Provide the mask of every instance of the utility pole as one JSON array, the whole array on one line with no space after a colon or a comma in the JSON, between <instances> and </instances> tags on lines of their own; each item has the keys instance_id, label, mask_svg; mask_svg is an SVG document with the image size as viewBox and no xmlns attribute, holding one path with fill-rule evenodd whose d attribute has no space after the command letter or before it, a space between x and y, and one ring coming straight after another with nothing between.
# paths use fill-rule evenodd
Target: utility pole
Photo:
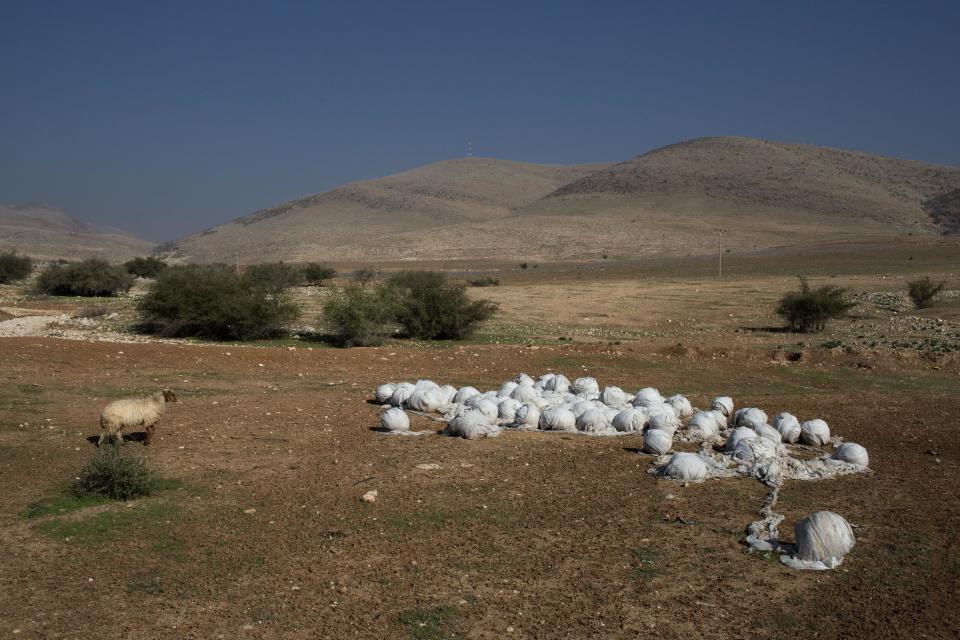
<instances>
[{"instance_id":1,"label":"utility pole","mask_svg":"<svg viewBox=\"0 0 960 640\"><path fill-rule=\"evenodd\" d=\"M722 236L725 231L724 229L718 229L718 279L722 279Z\"/></svg>"}]
</instances>

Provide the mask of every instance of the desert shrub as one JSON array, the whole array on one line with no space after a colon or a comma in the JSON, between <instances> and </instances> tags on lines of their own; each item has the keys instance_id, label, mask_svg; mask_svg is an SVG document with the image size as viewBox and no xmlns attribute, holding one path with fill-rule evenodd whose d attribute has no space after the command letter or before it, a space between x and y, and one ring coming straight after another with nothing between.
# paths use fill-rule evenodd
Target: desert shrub
<instances>
[{"instance_id":1,"label":"desert shrub","mask_svg":"<svg viewBox=\"0 0 960 640\"><path fill-rule=\"evenodd\" d=\"M223 266L190 266L172 266L163 271L139 304L141 330L169 337L197 337L218 340L246 340L272 337L282 334L286 323L294 321L300 315L297 306L282 294L273 292Z\"/></svg>"},{"instance_id":2,"label":"desert shrub","mask_svg":"<svg viewBox=\"0 0 960 640\"><path fill-rule=\"evenodd\" d=\"M791 330L806 333L823 331L826 321L844 316L856 304L847 300L847 290L833 285L826 285L813 290L805 278L800 278L800 290L785 295L781 300L776 310L777 314L784 318Z\"/></svg>"},{"instance_id":3,"label":"desert shrub","mask_svg":"<svg viewBox=\"0 0 960 640\"><path fill-rule=\"evenodd\" d=\"M251 286L264 288L277 294L304 281L304 275L301 269L283 262L249 265L244 272L244 279L249 282Z\"/></svg>"},{"instance_id":4,"label":"desert shrub","mask_svg":"<svg viewBox=\"0 0 960 640\"><path fill-rule=\"evenodd\" d=\"M923 278L908 282L908 294L917 309L929 308L933 305L937 297L945 286L944 282L935 282L928 276Z\"/></svg>"},{"instance_id":5,"label":"desert shrub","mask_svg":"<svg viewBox=\"0 0 960 640\"><path fill-rule=\"evenodd\" d=\"M23 279L31 274L33 266L31 258L27 256L18 254L17 252L10 250L0 254L0 284L5 284Z\"/></svg>"},{"instance_id":6,"label":"desert shrub","mask_svg":"<svg viewBox=\"0 0 960 640\"><path fill-rule=\"evenodd\" d=\"M520 268L525 270L529 267L529 263L525 262L523 262L519 264Z\"/></svg>"},{"instance_id":7,"label":"desert shrub","mask_svg":"<svg viewBox=\"0 0 960 640\"><path fill-rule=\"evenodd\" d=\"M35 285L36 292L54 295L92 296L111 296L128 290L132 284L132 277L122 266L114 266L103 260L97 259L89 259L75 263L53 263L38 275Z\"/></svg>"},{"instance_id":8,"label":"desert shrub","mask_svg":"<svg viewBox=\"0 0 960 640\"><path fill-rule=\"evenodd\" d=\"M129 450L127 446L112 444L99 447L82 469L71 487L72 493L79 497L97 495L119 500L127 500L134 497L149 494L157 476L147 465L144 459Z\"/></svg>"},{"instance_id":9,"label":"desert shrub","mask_svg":"<svg viewBox=\"0 0 960 640\"><path fill-rule=\"evenodd\" d=\"M106 316L112 313L112 309L109 307L101 305L85 306L77 311L74 317L77 318L94 318Z\"/></svg>"},{"instance_id":10,"label":"desert shrub","mask_svg":"<svg viewBox=\"0 0 960 640\"><path fill-rule=\"evenodd\" d=\"M324 320L330 332L341 346L372 346L380 344L390 335L395 316L395 304L393 292L385 287L379 287L375 290L368 291L355 285L339 291L327 300L323 307Z\"/></svg>"},{"instance_id":11,"label":"desert shrub","mask_svg":"<svg viewBox=\"0 0 960 640\"><path fill-rule=\"evenodd\" d=\"M162 270L168 266L165 262L153 256L147 257L137 257L126 262L124 266L127 272L133 276L145 278L156 278Z\"/></svg>"},{"instance_id":12,"label":"desert shrub","mask_svg":"<svg viewBox=\"0 0 960 640\"><path fill-rule=\"evenodd\" d=\"M498 286L500 280L492 277L486 276L479 278L468 280L468 284L473 287L479 287Z\"/></svg>"},{"instance_id":13,"label":"desert shrub","mask_svg":"<svg viewBox=\"0 0 960 640\"><path fill-rule=\"evenodd\" d=\"M364 287L375 279L377 275L377 271L371 268L361 268L356 271L354 275L355 280Z\"/></svg>"},{"instance_id":14,"label":"desert shrub","mask_svg":"<svg viewBox=\"0 0 960 640\"><path fill-rule=\"evenodd\" d=\"M395 274L387 282L387 286L394 291L397 298L396 309L396 319L410 337L425 339L462 339L469 336L476 328L479 323L488 319L497 311L497 305L487 300L472 301L467 297L465 284L450 283L442 273L424 271L420 272L408 271Z\"/></svg>"},{"instance_id":15,"label":"desert shrub","mask_svg":"<svg viewBox=\"0 0 960 640\"><path fill-rule=\"evenodd\" d=\"M304 266L302 270L304 278L309 285L319 287L323 287L325 281L333 278L336 274L336 270L329 266L318 263L309 263Z\"/></svg>"}]
</instances>

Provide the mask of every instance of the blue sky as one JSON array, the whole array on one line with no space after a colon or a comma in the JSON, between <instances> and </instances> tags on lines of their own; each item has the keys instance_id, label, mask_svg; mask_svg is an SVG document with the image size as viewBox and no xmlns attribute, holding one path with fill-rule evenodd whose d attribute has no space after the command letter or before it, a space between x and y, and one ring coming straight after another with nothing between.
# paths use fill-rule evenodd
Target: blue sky
<instances>
[{"instance_id":1,"label":"blue sky","mask_svg":"<svg viewBox=\"0 0 960 640\"><path fill-rule=\"evenodd\" d=\"M479 155L532 162L565 163L623 160L661 145L707 135L740 135L841 147L960 166L960 2L459 2L395 2L57 2L0 0L0 202L48 201L87 221L116 226L157 241L178 237L270 205L355 180L370 178L465 154L468 138Z\"/></svg>"}]
</instances>

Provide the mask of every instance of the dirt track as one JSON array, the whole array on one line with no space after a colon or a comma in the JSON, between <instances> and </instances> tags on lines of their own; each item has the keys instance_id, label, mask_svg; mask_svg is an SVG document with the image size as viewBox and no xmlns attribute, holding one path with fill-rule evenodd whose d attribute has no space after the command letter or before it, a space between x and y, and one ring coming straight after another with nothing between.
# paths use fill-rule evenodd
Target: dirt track
<instances>
[{"instance_id":1,"label":"dirt track","mask_svg":"<svg viewBox=\"0 0 960 640\"><path fill-rule=\"evenodd\" d=\"M25 637L133 637L168 638L463 637L473 638L694 637L954 637L960 621L958 609L960 502L951 490L960 480L960 453L954 417L960 385L954 365L936 371L928 361L871 360L820 352L788 366L754 350L703 349L681 356L665 344L624 346L397 348L340 350L99 343L9 337L0 341L5 390L0 412L0 523L9 550L0 575L4 630ZM701 407L714 393L729 392L740 405L826 418L836 433L869 448L874 474L817 483L789 483L780 496L788 533L796 519L818 509L836 510L857 525L858 544L838 572L797 574L774 561L744 554L743 530L761 504L765 489L757 481L727 480L686 487L648 476L649 459L631 451L640 438L594 438L519 432L474 442L436 436L401 438L371 432L379 410L365 401L377 381L426 377L445 382L491 387L521 371L538 374L551 368L573 374L587 371L605 383L686 393ZM98 410L112 397L162 386L177 388L183 401L170 409L147 456L166 476L182 480L182 486L139 501L29 520L17 515L39 498L57 494L90 454ZM371 488L380 492L376 504L362 504L358 497ZM440 470L418 470L420 463L439 463ZM438 428L424 419L415 428Z\"/></svg>"}]
</instances>

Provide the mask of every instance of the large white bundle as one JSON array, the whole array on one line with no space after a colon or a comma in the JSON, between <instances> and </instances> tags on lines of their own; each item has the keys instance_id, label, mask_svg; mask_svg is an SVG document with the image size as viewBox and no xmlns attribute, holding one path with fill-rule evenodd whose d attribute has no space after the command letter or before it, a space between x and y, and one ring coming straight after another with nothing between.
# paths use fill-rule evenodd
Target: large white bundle
<instances>
[{"instance_id":1,"label":"large white bundle","mask_svg":"<svg viewBox=\"0 0 960 640\"><path fill-rule=\"evenodd\" d=\"M529 402L537 406L537 408L541 410L549 406L555 406L559 403L551 399L546 398L542 396L538 396Z\"/></svg>"},{"instance_id":2,"label":"large white bundle","mask_svg":"<svg viewBox=\"0 0 960 640\"><path fill-rule=\"evenodd\" d=\"M753 438L742 438L737 441L733 451L732 457L737 460L745 462L761 462L773 459L777 454L777 444L769 439L762 437L755 437Z\"/></svg>"},{"instance_id":3,"label":"large white bundle","mask_svg":"<svg viewBox=\"0 0 960 640\"><path fill-rule=\"evenodd\" d=\"M396 432L404 432L409 431L410 425L409 417L402 409L394 407L386 410L381 414L380 421L381 427L389 431Z\"/></svg>"},{"instance_id":4,"label":"large white bundle","mask_svg":"<svg viewBox=\"0 0 960 640\"><path fill-rule=\"evenodd\" d=\"M711 410L717 410L722 411L723 415L729 418L734 412L734 403L731 397L725 396L718 396L712 400L710 406Z\"/></svg>"},{"instance_id":5,"label":"large white bundle","mask_svg":"<svg viewBox=\"0 0 960 640\"><path fill-rule=\"evenodd\" d=\"M830 431L826 422L820 419L813 419L815 420L806 421L801 424L800 437L801 442L808 445L815 446L821 446L830 441Z\"/></svg>"},{"instance_id":6,"label":"large white bundle","mask_svg":"<svg viewBox=\"0 0 960 640\"><path fill-rule=\"evenodd\" d=\"M649 429L644 433L643 440L643 450L648 453L663 455L670 451L672 447L673 439L670 433L657 429Z\"/></svg>"},{"instance_id":7,"label":"large white bundle","mask_svg":"<svg viewBox=\"0 0 960 640\"><path fill-rule=\"evenodd\" d=\"M515 382L509 381L502 384L497 394L499 398L504 398L509 397L513 390L520 386Z\"/></svg>"},{"instance_id":8,"label":"large white bundle","mask_svg":"<svg viewBox=\"0 0 960 640\"><path fill-rule=\"evenodd\" d=\"M475 388L471 386L464 386L458 390L454 397L453 402L461 404L465 403L470 398L474 396L479 395L479 391Z\"/></svg>"},{"instance_id":9,"label":"large white bundle","mask_svg":"<svg viewBox=\"0 0 960 640\"><path fill-rule=\"evenodd\" d=\"M537 427L539 423L541 412L537 405L533 403L524 403L519 406L515 412L515 424L524 426Z\"/></svg>"},{"instance_id":10,"label":"large white bundle","mask_svg":"<svg viewBox=\"0 0 960 640\"><path fill-rule=\"evenodd\" d=\"M494 422L497 420L499 413L499 408L497 403L487 398L485 398L478 402L474 408L475 411L487 417L490 422Z\"/></svg>"},{"instance_id":11,"label":"large white bundle","mask_svg":"<svg viewBox=\"0 0 960 640\"><path fill-rule=\"evenodd\" d=\"M782 442L793 444L799 442L801 428L798 419L792 414L785 412L780 412L774 419L772 426L777 429L781 436Z\"/></svg>"},{"instance_id":12,"label":"large white bundle","mask_svg":"<svg viewBox=\"0 0 960 640\"><path fill-rule=\"evenodd\" d=\"M537 380L534 385L536 387L543 390L552 390L549 386L551 382L557 375L552 373L548 373L540 376Z\"/></svg>"},{"instance_id":13,"label":"large white bundle","mask_svg":"<svg viewBox=\"0 0 960 640\"><path fill-rule=\"evenodd\" d=\"M620 412L620 410L615 408L607 407L602 409L606 415L608 424L612 425L613 420Z\"/></svg>"},{"instance_id":14,"label":"large white bundle","mask_svg":"<svg viewBox=\"0 0 960 640\"><path fill-rule=\"evenodd\" d=\"M474 395L469 396L462 404L470 408L474 409L482 402L491 400L487 396L479 393Z\"/></svg>"},{"instance_id":15,"label":"large white bundle","mask_svg":"<svg viewBox=\"0 0 960 640\"><path fill-rule=\"evenodd\" d=\"M437 389L440 387L437 383L430 380L421 379L416 382L415 387L417 389Z\"/></svg>"},{"instance_id":16,"label":"large white bundle","mask_svg":"<svg viewBox=\"0 0 960 640\"><path fill-rule=\"evenodd\" d=\"M441 403L440 392L439 387L433 388L424 386L416 389L414 391L407 400L406 405L413 410L430 413L436 412Z\"/></svg>"},{"instance_id":17,"label":"large white bundle","mask_svg":"<svg viewBox=\"0 0 960 640\"><path fill-rule=\"evenodd\" d=\"M630 408L619 412L612 420L612 427L619 432L640 432L644 430L649 420L648 414L641 408Z\"/></svg>"},{"instance_id":18,"label":"large white bundle","mask_svg":"<svg viewBox=\"0 0 960 640\"><path fill-rule=\"evenodd\" d=\"M555 374L548 381L544 383L544 388L547 390L559 393L567 393L570 388L571 384L568 378L561 374Z\"/></svg>"},{"instance_id":19,"label":"large white bundle","mask_svg":"<svg viewBox=\"0 0 960 640\"><path fill-rule=\"evenodd\" d=\"M668 432L672 437L680 425L680 420L673 412L662 412L650 417L648 425L648 429L653 430L660 430Z\"/></svg>"},{"instance_id":20,"label":"large white bundle","mask_svg":"<svg viewBox=\"0 0 960 640\"><path fill-rule=\"evenodd\" d=\"M488 417L477 411L469 411L451 421L445 432L449 435L464 438L470 440L485 437L495 437L499 435L501 431L500 427L490 421Z\"/></svg>"},{"instance_id":21,"label":"large white bundle","mask_svg":"<svg viewBox=\"0 0 960 640\"><path fill-rule=\"evenodd\" d=\"M578 418L589 410L597 408L596 404L592 401L588 400L582 400L572 405L570 409L574 416Z\"/></svg>"},{"instance_id":22,"label":"large white bundle","mask_svg":"<svg viewBox=\"0 0 960 640\"><path fill-rule=\"evenodd\" d=\"M651 387L640 389L635 395L633 401L633 406L643 406L648 407L652 405L664 404L665 400L658 390Z\"/></svg>"},{"instance_id":23,"label":"large white bundle","mask_svg":"<svg viewBox=\"0 0 960 640\"><path fill-rule=\"evenodd\" d=\"M693 415L693 409L691 403L684 395L677 394L667 398L666 403L674 409L680 418L686 418Z\"/></svg>"},{"instance_id":24,"label":"large white bundle","mask_svg":"<svg viewBox=\"0 0 960 640\"><path fill-rule=\"evenodd\" d=\"M782 438L780 432L776 429L769 425L763 424L754 429L757 433L757 434L763 438L769 439L771 442L778 443L782 442Z\"/></svg>"},{"instance_id":25,"label":"large white bundle","mask_svg":"<svg viewBox=\"0 0 960 640\"><path fill-rule=\"evenodd\" d=\"M377 402L381 404L387 403L396 389L397 384L389 383L385 383L378 386L375 391L374 397Z\"/></svg>"},{"instance_id":26,"label":"large white bundle","mask_svg":"<svg viewBox=\"0 0 960 640\"><path fill-rule=\"evenodd\" d=\"M720 429L726 426L726 419L719 410L713 410L711 411L700 411L694 414L688 426L689 432L703 439L710 439L719 434Z\"/></svg>"},{"instance_id":27,"label":"large white bundle","mask_svg":"<svg viewBox=\"0 0 960 640\"><path fill-rule=\"evenodd\" d=\"M443 385L437 390L441 401L441 407L450 404L453 400L457 392L457 389L451 385Z\"/></svg>"},{"instance_id":28,"label":"large white bundle","mask_svg":"<svg viewBox=\"0 0 960 640\"><path fill-rule=\"evenodd\" d=\"M406 382L402 382L397 385L390 399L390 404L395 407L402 407L416 388L414 385Z\"/></svg>"},{"instance_id":29,"label":"large white bundle","mask_svg":"<svg viewBox=\"0 0 960 640\"><path fill-rule=\"evenodd\" d=\"M860 465L866 467L869 465L869 458L867 450L862 446L853 442L848 442L840 445L833 453L831 457L832 459L853 464Z\"/></svg>"},{"instance_id":30,"label":"large white bundle","mask_svg":"<svg viewBox=\"0 0 960 640\"><path fill-rule=\"evenodd\" d=\"M576 431L576 418L570 410L562 407L548 407L542 411L538 425L541 430L572 431Z\"/></svg>"},{"instance_id":31,"label":"large white bundle","mask_svg":"<svg viewBox=\"0 0 960 640\"><path fill-rule=\"evenodd\" d=\"M520 402L531 402L539 396L539 391L531 385L518 385L509 396L512 398Z\"/></svg>"},{"instance_id":32,"label":"large white bundle","mask_svg":"<svg viewBox=\"0 0 960 640\"><path fill-rule=\"evenodd\" d=\"M520 407L521 403L511 398L503 398L498 405L498 419L512 423L515 419L516 410Z\"/></svg>"},{"instance_id":33,"label":"large white bundle","mask_svg":"<svg viewBox=\"0 0 960 640\"><path fill-rule=\"evenodd\" d=\"M669 462L664 469L663 474L668 477L679 481L696 482L700 482L706 479L708 472L706 464L698 455L687 452L680 452L674 454Z\"/></svg>"},{"instance_id":34,"label":"large white bundle","mask_svg":"<svg viewBox=\"0 0 960 640\"><path fill-rule=\"evenodd\" d=\"M596 380L592 377L582 377L576 379L573 383L573 388L577 394L582 396L595 395L599 393L599 386Z\"/></svg>"},{"instance_id":35,"label":"large white bundle","mask_svg":"<svg viewBox=\"0 0 960 640\"><path fill-rule=\"evenodd\" d=\"M577 418L576 423L577 430L590 433L599 433L611 430L610 423L605 409L593 408L587 411Z\"/></svg>"},{"instance_id":36,"label":"large white bundle","mask_svg":"<svg viewBox=\"0 0 960 640\"><path fill-rule=\"evenodd\" d=\"M854 547L856 540L849 523L842 517L830 511L818 511L796 523L795 528L796 543L793 556L782 556L780 560L792 567L804 569L832 569L841 564L844 557Z\"/></svg>"},{"instance_id":37,"label":"large white bundle","mask_svg":"<svg viewBox=\"0 0 960 640\"><path fill-rule=\"evenodd\" d=\"M768 419L766 413L757 408L744 408L737 411L734 416L733 427L747 427L754 429L761 425L767 424Z\"/></svg>"},{"instance_id":38,"label":"large white bundle","mask_svg":"<svg viewBox=\"0 0 960 640\"><path fill-rule=\"evenodd\" d=\"M747 439L754 439L759 437L755 431L746 427L737 427L726 441L726 449L729 451L733 451L739 441Z\"/></svg>"},{"instance_id":39,"label":"large white bundle","mask_svg":"<svg viewBox=\"0 0 960 640\"><path fill-rule=\"evenodd\" d=\"M617 408L621 408L626 402L626 394L620 387L614 386L606 386L600 394L599 400L604 404L610 407Z\"/></svg>"},{"instance_id":40,"label":"large white bundle","mask_svg":"<svg viewBox=\"0 0 960 640\"><path fill-rule=\"evenodd\" d=\"M534 386L534 380L530 376L525 373L518 373L514 379L514 381L517 385L524 386Z\"/></svg>"}]
</instances>

